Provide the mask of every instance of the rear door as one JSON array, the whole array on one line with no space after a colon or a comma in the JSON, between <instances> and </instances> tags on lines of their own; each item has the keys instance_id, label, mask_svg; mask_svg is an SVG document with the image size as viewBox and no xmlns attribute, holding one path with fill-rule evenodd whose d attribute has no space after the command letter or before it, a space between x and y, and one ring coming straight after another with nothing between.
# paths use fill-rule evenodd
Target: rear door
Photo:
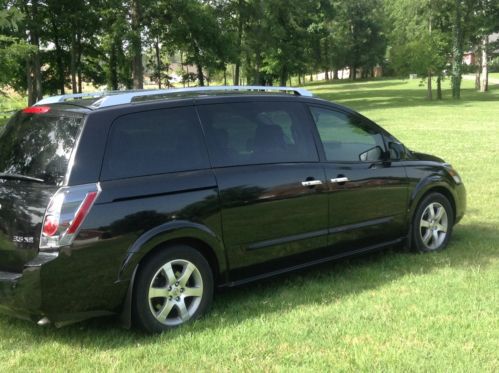
<instances>
[{"instance_id":1,"label":"rear door","mask_svg":"<svg viewBox=\"0 0 499 373\"><path fill-rule=\"evenodd\" d=\"M317 250L327 245L328 201L325 186L325 175L314 142L312 128L309 123L305 109L301 104L286 102L245 102L241 103L200 105L198 109L206 135L211 160L217 181L222 209L223 236L231 272L231 280L237 280L298 264L313 258L317 255Z\"/></svg>"},{"instance_id":2,"label":"rear door","mask_svg":"<svg viewBox=\"0 0 499 373\"><path fill-rule=\"evenodd\" d=\"M47 206L52 196L64 181L70 157L83 121L83 115L69 112L55 112L50 110L44 114L21 112L17 113L4 127L0 126L0 271L20 272L26 262L34 257L38 251L42 220Z\"/></svg>"},{"instance_id":3,"label":"rear door","mask_svg":"<svg viewBox=\"0 0 499 373\"><path fill-rule=\"evenodd\" d=\"M360 250L398 239L406 234L406 221L408 186L405 169L397 163L386 160L384 137L381 129L361 116L351 113L318 106L309 106L324 148L325 167L329 188L329 242L335 254Z\"/></svg>"}]
</instances>

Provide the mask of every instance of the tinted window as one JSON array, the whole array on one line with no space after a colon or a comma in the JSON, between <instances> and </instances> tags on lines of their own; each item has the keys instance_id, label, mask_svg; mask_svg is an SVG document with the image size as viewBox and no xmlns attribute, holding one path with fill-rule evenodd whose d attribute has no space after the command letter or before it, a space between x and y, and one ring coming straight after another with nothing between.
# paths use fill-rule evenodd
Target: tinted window
<instances>
[{"instance_id":1,"label":"tinted window","mask_svg":"<svg viewBox=\"0 0 499 373\"><path fill-rule=\"evenodd\" d=\"M178 108L135 113L121 117L113 123L108 144L102 172L102 179L106 180L199 169L208 168L209 164L203 140L201 129L192 108Z\"/></svg>"},{"instance_id":2,"label":"tinted window","mask_svg":"<svg viewBox=\"0 0 499 373\"><path fill-rule=\"evenodd\" d=\"M19 112L0 130L0 173L19 174L43 179L47 184L60 184L63 180L66 173L70 156L83 120L82 116L64 116L45 114L27 114Z\"/></svg>"},{"instance_id":3,"label":"tinted window","mask_svg":"<svg viewBox=\"0 0 499 373\"><path fill-rule=\"evenodd\" d=\"M203 105L198 109L205 129L209 150L214 166L230 166L235 165L292 162L301 162L318 161L317 153L311 131L308 125L304 109L301 104L293 104L281 102L273 102L267 103L254 102L250 103Z\"/></svg>"},{"instance_id":4,"label":"tinted window","mask_svg":"<svg viewBox=\"0 0 499 373\"><path fill-rule=\"evenodd\" d=\"M374 127L365 122L358 116L311 106L311 111L318 129L325 151L327 160L336 161L376 161L381 159L384 151L383 137Z\"/></svg>"}]
</instances>

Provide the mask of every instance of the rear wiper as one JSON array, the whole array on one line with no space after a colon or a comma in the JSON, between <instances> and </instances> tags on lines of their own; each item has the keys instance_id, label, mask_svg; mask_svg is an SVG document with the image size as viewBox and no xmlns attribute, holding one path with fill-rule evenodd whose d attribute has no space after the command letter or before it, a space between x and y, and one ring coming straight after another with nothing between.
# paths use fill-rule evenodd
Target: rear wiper
<instances>
[{"instance_id":1,"label":"rear wiper","mask_svg":"<svg viewBox=\"0 0 499 373\"><path fill-rule=\"evenodd\" d=\"M4 173L0 173L0 179L5 179L18 180L29 181L34 182L43 183L46 182L42 179L24 175L20 174L14 174Z\"/></svg>"}]
</instances>

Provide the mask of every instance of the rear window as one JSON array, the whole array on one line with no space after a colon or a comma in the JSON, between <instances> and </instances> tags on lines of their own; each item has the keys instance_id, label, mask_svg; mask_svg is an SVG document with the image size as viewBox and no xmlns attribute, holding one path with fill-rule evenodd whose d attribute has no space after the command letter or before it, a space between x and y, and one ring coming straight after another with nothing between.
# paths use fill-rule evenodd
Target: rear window
<instances>
[{"instance_id":1,"label":"rear window","mask_svg":"<svg viewBox=\"0 0 499 373\"><path fill-rule=\"evenodd\" d=\"M83 116L67 116L44 114L27 114L19 112L5 125L0 125L0 173L17 174L43 179L46 184L58 185L62 183L67 170L69 159L83 120Z\"/></svg>"}]
</instances>

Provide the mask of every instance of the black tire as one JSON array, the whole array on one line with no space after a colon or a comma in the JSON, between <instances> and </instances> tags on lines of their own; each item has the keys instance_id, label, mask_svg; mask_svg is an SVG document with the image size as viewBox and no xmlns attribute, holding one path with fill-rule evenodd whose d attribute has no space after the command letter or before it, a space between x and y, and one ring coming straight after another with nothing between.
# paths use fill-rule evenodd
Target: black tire
<instances>
[{"instance_id":1,"label":"black tire","mask_svg":"<svg viewBox=\"0 0 499 373\"><path fill-rule=\"evenodd\" d=\"M454 223L454 213L451 205L447 197L439 193L435 192L427 195L419 204L416 210L412 223L412 247L413 251L424 253L428 252L439 251L446 247L451 237ZM437 222L438 216L435 212L440 212L439 206L443 207L445 211L446 220L444 225ZM446 225L446 232L440 229ZM431 209L435 214L431 218ZM444 223L443 216L439 222ZM436 237L434 232L436 230Z\"/></svg>"},{"instance_id":2,"label":"black tire","mask_svg":"<svg viewBox=\"0 0 499 373\"><path fill-rule=\"evenodd\" d=\"M174 245L146 258L140 265L135 278L132 302L132 313L135 325L148 333L158 333L181 325L204 315L210 307L213 299L214 282L211 268L204 256L198 251L189 246L183 245ZM183 279L181 275L192 269L191 263L195 268L189 276L188 282L182 285ZM174 285L168 279L167 273L174 276ZM150 298L149 294L154 295L158 292L159 296ZM197 295L186 295L191 293Z\"/></svg>"}]
</instances>

